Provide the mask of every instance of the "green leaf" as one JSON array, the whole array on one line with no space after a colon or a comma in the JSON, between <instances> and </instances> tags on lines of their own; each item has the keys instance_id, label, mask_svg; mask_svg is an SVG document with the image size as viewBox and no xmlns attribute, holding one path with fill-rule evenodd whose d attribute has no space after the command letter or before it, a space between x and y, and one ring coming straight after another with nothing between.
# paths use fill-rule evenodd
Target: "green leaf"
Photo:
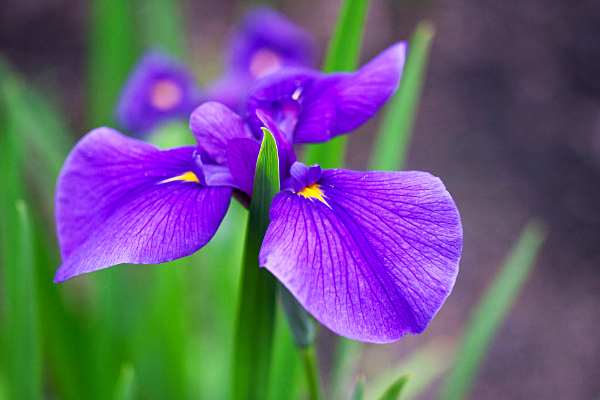
<instances>
[{"instance_id":1,"label":"green leaf","mask_svg":"<svg viewBox=\"0 0 600 400\"><path fill-rule=\"evenodd\" d=\"M302 349L307 348L313 345L315 340L315 324L312 318L304 308L290 292L286 287L279 283L280 301L293 336L296 347Z\"/></svg>"},{"instance_id":2,"label":"green leaf","mask_svg":"<svg viewBox=\"0 0 600 400\"><path fill-rule=\"evenodd\" d=\"M129 363L124 363L121 368L120 375L115 388L115 392L113 396L114 400L132 400L136 398L136 380L134 367Z\"/></svg>"},{"instance_id":3,"label":"green leaf","mask_svg":"<svg viewBox=\"0 0 600 400\"><path fill-rule=\"evenodd\" d=\"M395 400L399 399L400 394L405 385L409 379L409 375L404 375L391 385L388 389L378 400Z\"/></svg>"},{"instance_id":4,"label":"green leaf","mask_svg":"<svg viewBox=\"0 0 600 400\"><path fill-rule=\"evenodd\" d=\"M147 48L161 48L168 51L171 54L179 58L184 57L185 43L185 34L183 20L181 12L181 0L144 0L137 2L136 7L140 17L137 26L138 40Z\"/></svg>"},{"instance_id":5,"label":"green leaf","mask_svg":"<svg viewBox=\"0 0 600 400\"><path fill-rule=\"evenodd\" d=\"M364 393L365 381L364 377L359 377L359 378L349 399L350 400L363 400L364 396Z\"/></svg>"},{"instance_id":6,"label":"green leaf","mask_svg":"<svg viewBox=\"0 0 600 400\"><path fill-rule=\"evenodd\" d=\"M426 390L430 388L433 382L449 370L454 352L454 343L446 339L436 339L426 345L418 349L403 363L379 376L374 384L369 387L366 398L371 399L375 399L389 387L394 383L398 376L410 374L411 378L405 385L402 390L402 399L407 400L417 398Z\"/></svg>"},{"instance_id":7,"label":"green leaf","mask_svg":"<svg viewBox=\"0 0 600 400\"><path fill-rule=\"evenodd\" d=\"M341 398L345 394L353 379L355 367L362 353L363 346L362 342L357 341L340 336L336 337L336 344L334 362L329 392L330 398L336 399Z\"/></svg>"},{"instance_id":8,"label":"green leaf","mask_svg":"<svg viewBox=\"0 0 600 400\"><path fill-rule=\"evenodd\" d=\"M333 34L331 38L323 67L325 73L340 71L354 71L358 65L364 28L369 2L368 0L345 0L341 7ZM318 163L323 169L338 168L343 167L346 148L346 134L333 139L329 142L307 146L303 161L309 166Z\"/></svg>"},{"instance_id":9,"label":"green leaf","mask_svg":"<svg viewBox=\"0 0 600 400\"><path fill-rule=\"evenodd\" d=\"M91 2L90 40L88 65L89 97L89 122L91 128L107 125L112 125L114 107L119 93L137 58L137 45L134 33L133 5L131 0L95 0Z\"/></svg>"},{"instance_id":10,"label":"green leaf","mask_svg":"<svg viewBox=\"0 0 600 400\"><path fill-rule=\"evenodd\" d=\"M521 290L535 263L539 251L546 238L546 229L540 221L533 220L528 223L504 265L496 276L476 307L467 326L462 339L453 368L442 389L439 398L443 400L462 399L467 398L470 388L501 325Z\"/></svg>"},{"instance_id":11,"label":"green leaf","mask_svg":"<svg viewBox=\"0 0 600 400\"><path fill-rule=\"evenodd\" d=\"M5 348L3 352L6 356L6 369L8 385L9 398L22 399L38 399L42 397L42 355L36 287L36 273L33 252L33 241L31 223L27 208L23 200L17 200L15 205L16 209L16 248L10 259L4 259L2 263L3 269L4 321L3 321Z\"/></svg>"},{"instance_id":12,"label":"green leaf","mask_svg":"<svg viewBox=\"0 0 600 400\"><path fill-rule=\"evenodd\" d=\"M299 397L304 384L301 367L301 359L293 340L292 335L286 320L280 308L277 309L273 354L269 387L268 400L294 399Z\"/></svg>"},{"instance_id":13,"label":"green leaf","mask_svg":"<svg viewBox=\"0 0 600 400\"><path fill-rule=\"evenodd\" d=\"M420 99L430 50L435 33L435 27L431 21L421 21L417 26L410 40L409 50L399 88L386 108L385 115L376 141L371 159L370 170L396 171L403 168Z\"/></svg>"},{"instance_id":14,"label":"green leaf","mask_svg":"<svg viewBox=\"0 0 600 400\"><path fill-rule=\"evenodd\" d=\"M264 135L257 163L245 243L237 320L236 339L234 352L233 399L262 399L267 397L274 325L276 294L276 278L267 270L259 267L258 256L263 239L269 224L269 211L272 200L279 191L279 173L277 147L271 132L263 128Z\"/></svg>"}]
</instances>

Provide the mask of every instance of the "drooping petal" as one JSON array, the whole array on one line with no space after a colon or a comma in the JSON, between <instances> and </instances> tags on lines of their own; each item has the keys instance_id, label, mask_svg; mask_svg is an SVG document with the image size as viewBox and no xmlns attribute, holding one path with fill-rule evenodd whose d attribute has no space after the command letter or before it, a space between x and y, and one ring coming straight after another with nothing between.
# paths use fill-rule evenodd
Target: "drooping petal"
<instances>
[{"instance_id":1,"label":"drooping petal","mask_svg":"<svg viewBox=\"0 0 600 400\"><path fill-rule=\"evenodd\" d=\"M157 125L174 118L187 118L193 109L203 101L202 96L191 71L187 66L163 52L154 51L145 55L137 65L123 88L115 110L116 120L122 128L135 135L142 135L147 133Z\"/></svg>"},{"instance_id":2,"label":"drooping petal","mask_svg":"<svg viewBox=\"0 0 600 400\"><path fill-rule=\"evenodd\" d=\"M228 208L232 189L228 187L207 187L202 185L191 169L191 162L195 147L185 147L162 151L147 143L129 138L109 128L98 128L87 134L70 153L60 174L57 184L55 207L57 230L63 263L56 274L55 281L60 282L77 275L123 263L161 263L192 254L206 244L215 233ZM205 171L206 179L211 180L210 173Z\"/></svg>"},{"instance_id":3,"label":"drooping petal","mask_svg":"<svg viewBox=\"0 0 600 400\"><path fill-rule=\"evenodd\" d=\"M272 272L316 319L338 334L361 341L380 343L396 341L406 333L418 334L424 330L451 291L456 278L462 246L462 229L457 208L440 180L424 172L357 172L345 170L325 170L320 180L304 193L282 192L276 196L271 207L271 222L261 248L259 259L261 266Z\"/></svg>"},{"instance_id":4,"label":"drooping petal","mask_svg":"<svg viewBox=\"0 0 600 400\"><path fill-rule=\"evenodd\" d=\"M198 143L199 149L211 160L215 163L223 165L227 165L228 161L226 148L229 141L235 138L254 138L240 117L225 105L215 102L206 102L194 110L190 118L190 129L194 134Z\"/></svg>"},{"instance_id":5,"label":"drooping petal","mask_svg":"<svg viewBox=\"0 0 600 400\"><path fill-rule=\"evenodd\" d=\"M406 54L406 42L400 42L385 50L372 60L354 73L344 73L328 74L317 80L306 94L298 120L294 136L294 143L311 143L320 142L354 130L376 114L380 107L388 100L398 87L402 73Z\"/></svg>"}]
</instances>

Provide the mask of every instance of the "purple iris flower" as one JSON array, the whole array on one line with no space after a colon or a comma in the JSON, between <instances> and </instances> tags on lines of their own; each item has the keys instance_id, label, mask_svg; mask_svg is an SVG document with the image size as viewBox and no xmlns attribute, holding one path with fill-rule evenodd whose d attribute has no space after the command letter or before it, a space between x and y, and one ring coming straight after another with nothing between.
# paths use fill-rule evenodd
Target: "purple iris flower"
<instances>
[{"instance_id":1,"label":"purple iris flower","mask_svg":"<svg viewBox=\"0 0 600 400\"><path fill-rule=\"evenodd\" d=\"M372 117L397 89L402 73L405 60L407 47L405 42L398 42L385 50L364 66L352 73L347 72L324 74L315 70L304 68L287 68L263 78L254 85L249 95L247 103L248 123L255 134L260 136L260 127L276 126L283 136L278 138L278 145L290 149L294 143L315 143L327 141L336 136L352 131Z\"/></svg>"},{"instance_id":2,"label":"purple iris flower","mask_svg":"<svg viewBox=\"0 0 600 400\"><path fill-rule=\"evenodd\" d=\"M238 24L232 29L226 53L224 59L225 70L223 76L217 80L207 89L209 98L227 105L234 110L240 109L251 85L256 80L275 72L284 67L310 67L314 66L316 52L316 42L313 36L307 31L296 25L281 14L271 9L264 7L251 9Z\"/></svg>"},{"instance_id":3,"label":"purple iris flower","mask_svg":"<svg viewBox=\"0 0 600 400\"><path fill-rule=\"evenodd\" d=\"M407 333L418 334L424 330L453 288L457 274L462 247L462 227L456 205L440 180L426 172L359 172L340 169L323 170L317 165L309 168L298 162L291 167L291 177L283 184L286 188L274 198L270 212L270 223L260 251L259 264L273 273L314 317L334 332L346 337L366 342L385 343L397 340Z\"/></svg>"},{"instance_id":4,"label":"purple iris flower","mask_svg":"<svg viewBox=\"0 0 600 400\"><path fill-rule=\"evenodd\" d=\"M122 91L116 107L115 114L118 124L125 130L136 136L142 136L146 134L157 125L177 118L186 119L194 108L201 104L203 100L200 90L195 81L191 70L184 64L165 53L157 51L153 51L146 54L138 63L125 85Z\"/></svg>"}]
</instances>

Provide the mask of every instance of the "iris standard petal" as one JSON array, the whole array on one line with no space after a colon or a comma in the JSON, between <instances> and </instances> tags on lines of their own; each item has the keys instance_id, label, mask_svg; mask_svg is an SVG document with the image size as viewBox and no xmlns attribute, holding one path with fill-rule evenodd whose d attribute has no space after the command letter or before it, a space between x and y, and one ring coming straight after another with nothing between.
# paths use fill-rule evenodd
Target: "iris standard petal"
<instances>
[{"instance_id":1,"label":"iris standard petal","mask_svg":"<svg viewBox=\"0 0 600 400\"><path fill-rule=\"evenodd\" d=\"M392 95L398 87L403 70L406 54L406 42L400 42L391 46L354 73L339 73L325 75L316 81L306 93L302 107L302 111L299 115L294 136L294 143L309 143L320 142L351 131L363 124L375 114ZM323 139L326 132L327 139Z\"/></svg>"},{"instance_id":2,"label":"iris standard petal","mask_svg":"<svg viewBox=\"0 0 600 400\"><path fill-rule=\"evenodd\" d=\"M217 164L228 165L227 153L226 148L229 141L235 138L254 138L240 117L225 105L215 102L206 102L194 110L190 118L190 128L197 140L199 149L212 161Z\"/></svg>"},{"instance_id":3,"label":"iris standard petal","mask_svg":"<svg viewBox=\"0 0 600 400\"><path fill-rule=\"evenodd\" d=\"M191 70L184 64L165 53L157 51L152 51L145 55L140 61L128 79L120 95L115 111L116 120L122 128L133 134L140 135L146 134L157 125L174 118L187 118L193 109L202 102L202 97Z\"/></svg>"},{"instance_id":4,"label":"iris standard petal","mask_svg":"<svg viewBox=\"0 0 600 400\"><path fill-rule=\"evenodd\" d=\"M324 170L320 181L298 193L288 191L279 193L274 199L270 213L271 221L260 251L260 265L273 273L314 317L330 329L343 336L367 342L384 343L397 340L407 333L417 334L424 330L451 291L457 275L462 245L462 228L457 208L440 180L424 172L357 172L345 170Z\"/></svg>"},{"instance_id":5,"label":"iris standard petal","mask_svg":"<svg viewBox=\"0 0 600 400\"><path fill-rule=\"evenodd\" d=\"M206 244L215 233L229 205L232 189L228 187L208 187L201 185L191 170L191 162L195 147L186 147L162 151L147 143L127 137L109 128L98 128L87 134L70 153L60 174L57 184L55 207L57 230L63 263L55 275L55 282L60 282L77 275L123 263L161 263L192 254ZM206 180L210 181L210 173L205 170Z\"/></svg>"}]
</instances>

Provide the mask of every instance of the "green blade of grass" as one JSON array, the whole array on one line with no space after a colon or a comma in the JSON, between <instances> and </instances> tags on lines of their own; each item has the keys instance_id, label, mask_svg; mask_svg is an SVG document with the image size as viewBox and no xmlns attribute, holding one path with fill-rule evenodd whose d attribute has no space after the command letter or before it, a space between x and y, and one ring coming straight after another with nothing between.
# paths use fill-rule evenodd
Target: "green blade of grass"
<instances>
[{"instance_id":1,"label":"green blade of grass","mask_svg":"<svg viewBox=\"0 0 600 400\"><path fill-rule=\"evenodd\" d=\"M363 400L364 396L365 386L365 381L364 377L360 377L356 383L352 393L349 399L350 400Z\"/></svg>"},{"instance_id":2,"label":"green blade of grass","mask_svg":"<svg viewBox=\"0 0 600 400\"><path fill-rule=\"evenodd\" d=\"M404 375L394 382L378 400L398 400L401 392L408 381L410 375Z\"/></svg>"},{"instance_id":3,"label":"green blade of grass","mask_svg":"<svg viewBox=\"0 0 600 400\"><path fill-rule=\"evenodd\" d=\"M546 229L540 221L534 220L528 223L504 265L492 282L479 302L465 330L452 370L443 387L439 397L441 400L465 399L492 343L501 325L527 279L534 265L539 251L546 237Z\"/></svg>"},{"instance_id":4,"label":"green blade of grass","mask_svg":"<svg viewBox=\"0 0 600 400\"><path fill-rule=\"evenodd\" d=\"M454 352L454 343L445 339L435 339L435 340L418 349L405 361L399 366L388 371L378 378L373 385L370 385L367 391L366 399L378 399L381 394L394 383L398 376L410 375L410 379L404 386L402 390L402 399L407 400L417 398L424 391L430 388L433 382L449 370Z\"/></svg>"},{"instance_id":5,"label":"green blade of grass","mask_svg":"<svg viewBox=\"0 0 600 400\"><path fill-rule=\"evenodd\" d=\"M271 366L271 380L269 386L269 400L276 400L293 399L298 398L301 390L300 380L302 379L299 354L294 344L293 338L280 307L277 312L274 341L273 356Z\"/></svg>"},{"instance_id":6,"label":"green blade of grass","mask_svg":"<svg viewBox=\"0 0 600 400\"><path fill-rule=\"evenodd\" d=\"M136 378L135 371L133 365L128 363L124 363L121 368L120 375L115 388L114 397L113 395L114 400L134 400L136 397Z\"/></svg>"},{"instance_id":7,"label":"green blade of grass","mask_svg":"<svg viewBox=\"0 0 600 400\"><path fill-rule=\"evenodd\" d=\"M3 261L3 292L5 299L4 311L5 347L4 352L7 356L6 370L9 375L8 397L18 399L38 399L42 397L42 358L36 286L36 275L33 252L33 238L30 217L26 206L23 200L17 200L14 206L16 210L16 247L12 259Z\"/></svg>"},{"instance_id":8,"label":"green blade of grass","mask_svg":"<svg viewBox=\"0 0 600 400\"><path fill-rule=\"evenodd\" d=\"M364 28L369 2L368 0L345 0L341 7L333 34L331 38L323 67L325 73L340 71L354 71L358 65ZM308 166L317 163L325 169L343 167L346 149L346 136L342 135L333 139L329 142L308 146L303 159Z\"/></svg>"},{"instance_id":9,"label":"green blade of grass","mask_svg":"<svg viewBox=\"0 0 600 400\"><path fill-rule=\"evenodd\" d=\"M422 90L430 49L435 33L435 27L431 21L421 21L417 26L410 40L409 50L399 88L387 106L384 117L373 151L369 169L374 170L393 171L403 169L407 152Z\"/></svg>"},{"instance_id":10,"label":"green blade of grass","mask_svg":"<svg viewBox=\"0 0 600 400\"><path fill-rule=\"evenodd\" d=\"M185 43L185 38L182 14L181 13L181 0L146 0L139 3L137 9L140 14L138 20L137 29L139 41L146 47L154 48L158 47L168 51L171 54L179 58L184 57Z\"/></svg>"},{"instance_id":11,"label":"green blade of grass","mask_svg":"<svg viewBox=\"0 0 600 400\"><path fill-rule=\"evenodd\" d=\"M88 63L89 99L89 118L90 128L113 124L113 110L120 90L137 58L137 45L134 33L133 7L132 0L94 0L91 5L90 46Z\"/></svg>"},{"instance_id":12,"label":"green blade of grass","mask_svg":"<svg viewBox=\"0 0 600 400\"><path fill-rule=\"evenodd\" d=\"M263 239L269 224L269 211L272 200L279 191L279 173L277 147L271 132L263 128L264 136L257 163L245 243L237 320L232 388L233 386L233 399L262 399L267 398L275 314L276 292L276 278L267 270L259 267L258 256Z\"/></svg>"}]
</instances>

